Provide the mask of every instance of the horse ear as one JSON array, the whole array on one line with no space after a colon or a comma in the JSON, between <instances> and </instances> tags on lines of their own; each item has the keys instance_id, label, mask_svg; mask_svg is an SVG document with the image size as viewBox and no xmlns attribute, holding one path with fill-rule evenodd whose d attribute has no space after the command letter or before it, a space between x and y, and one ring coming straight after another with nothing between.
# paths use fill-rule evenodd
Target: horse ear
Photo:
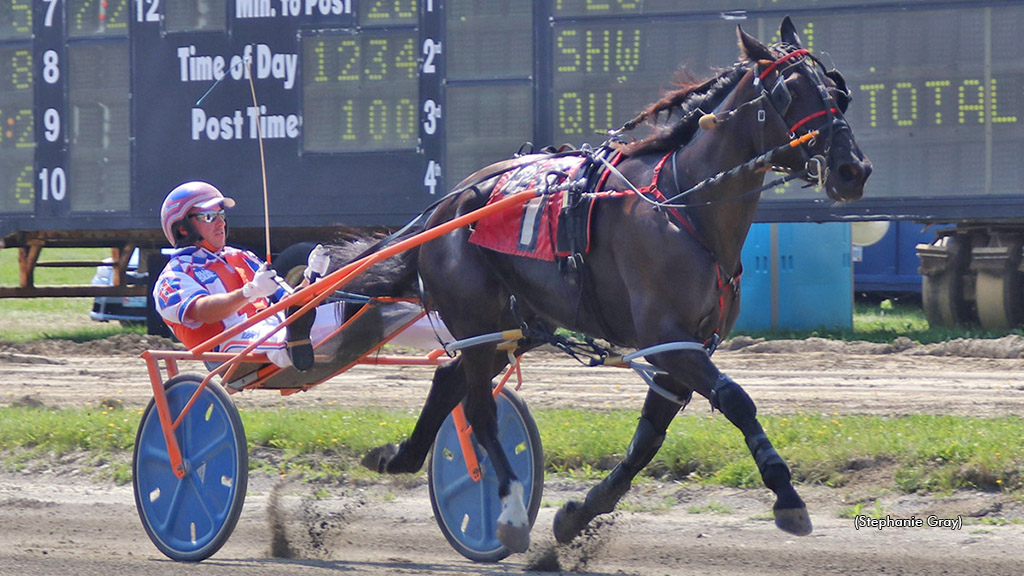
<instances>
[{"instance_id":1,"label":"horse ear","mask_svg":"<svg viewBox=\"0 0 1024 576\"><path fill-rule=\"evenodd\" d=\"M758 40L748 34L739 26L737 26L737 33L739 44L743 54L747 59L752 61L763 60L774 60L775 58L767 47Z\"/></svg>"},{"instance_id":2,"label":"horse ear","mask_svg":"<svg viewBox=\"0 0 1024 576\"><path fill-rule=\"evenodd\" d=\"M795 26L789 16L786 16L783 21L780 28L780 37L784 43L796 47L802 47L802 45Z\"/></svg>"}]
</instances>

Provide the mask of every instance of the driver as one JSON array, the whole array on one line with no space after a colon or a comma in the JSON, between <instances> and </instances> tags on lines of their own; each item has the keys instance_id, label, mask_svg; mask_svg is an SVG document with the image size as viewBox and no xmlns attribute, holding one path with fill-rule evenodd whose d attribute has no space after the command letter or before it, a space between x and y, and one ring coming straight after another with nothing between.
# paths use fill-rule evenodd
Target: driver
<instances>
[{"instance_id":1,"label":"driver","mask_svg":"<svg viewBox=\"0 0 1024 576\"><path fill-rule=\"evenodd\" d=\"M160 214L162 230L175 250L156 281L153 293L156 309L178 339L190 349L251 317L286 295L285 285L267 265L252 253L227 245L226 210L237 205L234 199L226 197L213 185L200 181L190 181L175 187L163 201ZM313 347L332 334L344 321L344 306L341 301L319 305L313 314L304 314L251 351L256 354L264 354L277 366L293 366L302 372L313 366ZM279 313L256 323L214 349L218 352L238 353L285 321L285 314ZM302 286L306 286L326 274L330 257L322 245L317 245L309 256Z\"/></svg>"}]
</instances>

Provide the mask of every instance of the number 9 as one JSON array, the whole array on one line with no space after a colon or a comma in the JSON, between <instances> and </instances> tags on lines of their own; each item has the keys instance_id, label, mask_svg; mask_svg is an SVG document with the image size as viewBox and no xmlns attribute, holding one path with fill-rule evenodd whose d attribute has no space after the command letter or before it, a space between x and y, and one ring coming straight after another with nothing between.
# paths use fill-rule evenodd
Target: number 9
<instances>
[{"instance_id":1,"label":"number 9","mask_svg":"<svg viewBox=\"0 0 1024 576\"><path fill-rule=\"evenodd\" d=\"M43 122L45 129L45 138L50 142L55 142L60 138L61 121L59 112L53 108L49 108L44 112Z\"/></svg>"}]
</instances>

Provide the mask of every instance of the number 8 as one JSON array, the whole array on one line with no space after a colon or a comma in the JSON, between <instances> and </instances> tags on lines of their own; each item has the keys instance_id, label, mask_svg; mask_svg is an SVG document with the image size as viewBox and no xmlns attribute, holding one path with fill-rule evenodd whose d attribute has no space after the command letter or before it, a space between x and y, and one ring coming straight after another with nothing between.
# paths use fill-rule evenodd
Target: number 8
<instances>
[{"instance_id":1,"label":"number 8","mask_svg":"<svg viewBox=\"0 0 1024 576\"><path fill-rule=\"evenodd\" d=\"M60 76L59 61L59 57L56 51L51 49L43 53L43 79L49 84L53 84L57 82Z\"/></svg>"}]
</instances>

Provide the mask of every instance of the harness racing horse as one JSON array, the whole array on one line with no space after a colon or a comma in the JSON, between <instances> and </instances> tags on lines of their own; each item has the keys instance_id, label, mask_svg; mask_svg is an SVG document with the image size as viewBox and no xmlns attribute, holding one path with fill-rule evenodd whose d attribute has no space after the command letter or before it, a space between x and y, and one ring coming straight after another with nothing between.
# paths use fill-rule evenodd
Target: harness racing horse
<instances>
[{"instance_id":1,"label":"harness racing horse","mask_svg":"<svg viewBox=\"0 0 1024 576\"><path fill-rule=\"evenodd\" d=\"M774 515L777 527L794 535L808 535L813 528L804 503L791 484L791 473L757 421L754 402L738 384L717 369L709 357L715 343L729 334L738 314L741 250L755 212L766 174L772 168L823 186L830 199L839 203L859 199L872 168L843 116L850 99L844 81L836 69L827 71L802 45L788 16L780 26L781 43L769 47L737 28L742 60L706 82L679 86L622 128L619 135L645 122L653 131L641 140L614 143L614 159L600 161L600 191L592 209L592 229L584 273L568 277L556 262L499 253L468 242L471 230L464 227L419 246L417 255L399 260L391 274L409 289L418 270L429 306L436 310L457 339L525 326L563 327L623 347L642 349L668 343L690 343L647 354L646 360L658 368L624 459L579 502L570 500L556 514L553 528L558 542L570 542L598 515L612 511L635 477L658 452L670 422L696 391L741 431L765 485L775 494ZM512 553L527 550L530 530L520 482L511 469L499 442L491 380L509 363L508 354L491 344L470 347L437 369L422 412L412 434L403 443L376 448L363 463L387 474L419 471L446 416L462 401L477 440L493 462L502 504L496 535ZM481 170L435 206L425 226L429 228L484 206L499 175L532 159L529 155ZM516 354L543 343L543 339L526 337ZM371 275L353 282L352 290L366 289ZM385 291L398 291L395 279Z\"/></svg>"}]
</instances>

